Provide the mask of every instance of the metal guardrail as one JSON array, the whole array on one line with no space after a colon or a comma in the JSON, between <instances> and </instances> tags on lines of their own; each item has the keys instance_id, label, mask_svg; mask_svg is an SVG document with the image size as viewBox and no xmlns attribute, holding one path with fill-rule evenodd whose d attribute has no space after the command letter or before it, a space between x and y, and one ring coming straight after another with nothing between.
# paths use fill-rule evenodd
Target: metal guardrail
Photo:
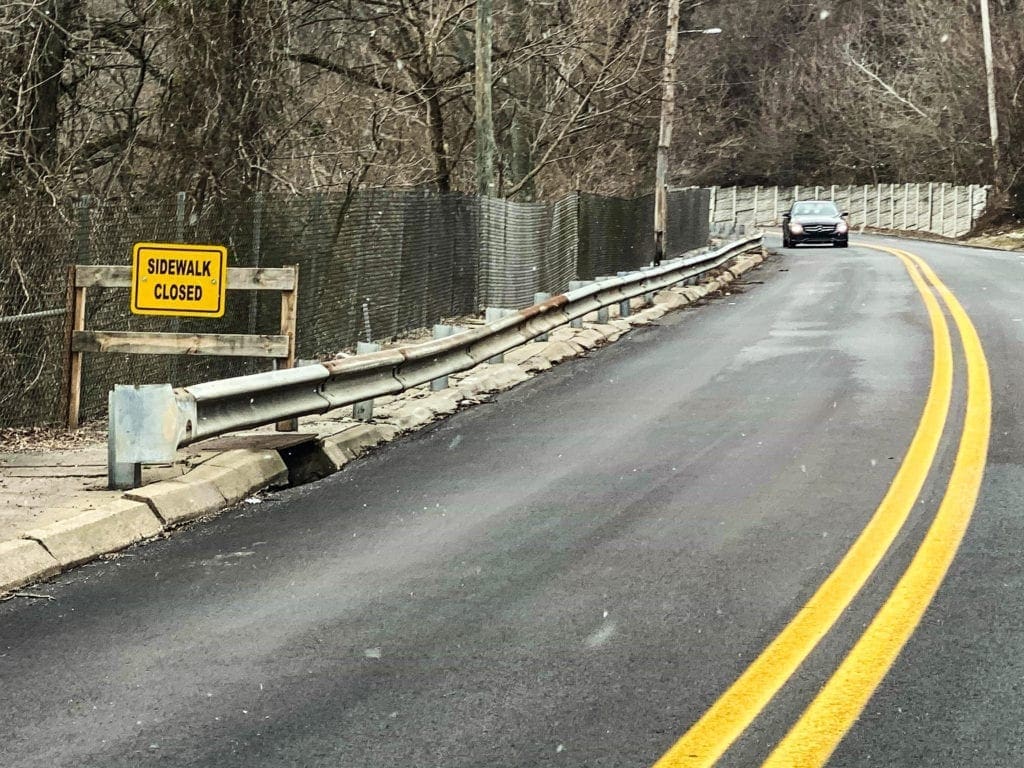
<instances>
[{"instance_id":1,"label":"metal guardrail","mask_svg":"<svg viewBox=\"0 0 1024 768\"><path fill-rule=\"evenodd\" d=\"M666 261L660 265L617 277L598 280L521 310L508 317L445 338L329 362L203 383L175 390L168 385L120 386L110 393L109 479L111 488L131 488L138 484L140 463L171 461L178 448L218 435L327 411L403 391L446 375L464 371L583 316L700 275L717 268L738 255L762 245L760 233L691 258Z\"/></svg>"}]
</instances>

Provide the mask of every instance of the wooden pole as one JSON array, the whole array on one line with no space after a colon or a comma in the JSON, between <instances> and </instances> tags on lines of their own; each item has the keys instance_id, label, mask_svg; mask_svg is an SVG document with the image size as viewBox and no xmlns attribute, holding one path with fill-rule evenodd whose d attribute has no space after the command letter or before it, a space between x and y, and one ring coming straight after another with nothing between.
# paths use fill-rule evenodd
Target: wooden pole
<instances>
[{"instance_id":1,"label":"wooden pole","mask_svg":"<svg viewBox=\"0 0 1024 768\"><path fill-rule=\"evenodd\" d=\"M988 0L980 0L981 19L985 60L988 110L993 171L994 183L999 184L1000 166L999 135L992 43Z\"/></svg>"},{"instance_id":2,"label":"wooden pole","mask_svg":"<svg viewBox=\"0 0 1024 768\"><path fill-rule=\"evenodd\" d=\"M656 165L654 226L655 246L654 264L660 264L665 254L665 234L667 218L667 189L666 184L668 153L671 142L675 89L675 58L677 50L680 0L669 0L662 79L663 88Z\"/></svg>"},{"instance_id":3,"label":"wooden pole","mask_svg":"<svg viewBox=\"0 0 1024 768\"><path fill-rule=\"evenodd\" d=\"M495 196L494 165L495 141L494 137L492 95L492 28L493 0L476 0L476 50L475 55L476 77L475 104L476 136L476 164L477 190L480 195L491 197Z\"/></svg>"}]
</instances>

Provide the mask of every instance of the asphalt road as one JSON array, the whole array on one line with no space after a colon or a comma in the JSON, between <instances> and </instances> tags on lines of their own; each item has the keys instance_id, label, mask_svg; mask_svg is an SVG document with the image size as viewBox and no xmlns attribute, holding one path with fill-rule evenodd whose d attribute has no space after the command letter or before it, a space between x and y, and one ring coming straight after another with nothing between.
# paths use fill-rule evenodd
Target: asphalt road
<instances>
[{"instance_id":1,"label":"asphalt road","mask_svg":"<svg viewBox=\"0 0 1024 768\"><path fill-rule=\"evenodd\" d=\"M906 455L931 386L934 337L922 299L899 258L858 244L893 244L924 257L965 307L980 333L992 375L992 439L980 498L957 558L923 621L831 758L830 766L1019 766L1024 734L1019 712L1024 681L1024 607L1022 603L1024 392L1024 259L1014 254L861 237L847 250L800 248L772 258L728 295L678 313L346 467L338 476L286 492L41 586L55 601L12 600L0 606L0 764L7 766L439 766L651 766L708 710L808 601L871 519ZM952 403L930 473L891 549L848 608L721 758L721 765L759 766L793 725L879 610L922 543L947 486L965 419L965 359L954 326Z\"/></svg>"}]
</instances>

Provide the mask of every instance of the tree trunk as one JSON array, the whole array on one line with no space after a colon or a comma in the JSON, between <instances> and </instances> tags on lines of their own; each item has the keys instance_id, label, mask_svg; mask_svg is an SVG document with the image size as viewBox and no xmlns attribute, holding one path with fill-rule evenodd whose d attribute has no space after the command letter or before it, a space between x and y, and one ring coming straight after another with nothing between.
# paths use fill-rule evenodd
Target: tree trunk
<instances>
[{"instance_id":1,"label":"tree trunk","mask_svg":"<svg viewBox=\"0 0 1024 768\"><path fill-rule=\"evenodd\" d=\"M26 177L26 172L31 180L42 180L53 172L58 161L61 116L60 103L62 75L68 55L66 32L73 27L82 0L47 0L34 24L18 31L31 38L22 40L22 51L26 58L21 61L22 85L26 98L16 119L20 134L16 139L18 149L17 156L11 159L0 183L5 190L16 184L32 183Z\"/></svg>"},{"instance_id":2,"label":"tree trunk","mask_svg":"<svg viewBox=\"0 0 1024 768\"><path fill-rule=\"evenodd\" d=\"M430 87L427 92L425 103L431 151L434 163L435 183L438 191L444 193L449 192L451 188L451 173L445 139L444 118L439 94L436 88Z\"/></svg>"}]
</instances>

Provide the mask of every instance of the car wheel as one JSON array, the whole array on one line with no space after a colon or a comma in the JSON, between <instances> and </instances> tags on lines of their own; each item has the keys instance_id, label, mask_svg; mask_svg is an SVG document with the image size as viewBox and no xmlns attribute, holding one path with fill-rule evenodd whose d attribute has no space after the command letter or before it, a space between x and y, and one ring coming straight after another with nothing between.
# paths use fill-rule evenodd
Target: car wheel
<instances>
[{"instance_id":1,"label":"car wheel","mask_svg":"<svg viewBox=\"0 0 1024 768\"><path fill-rule=\"evenodd\" d=\"M783 236L783 248L792 248L793 246L792 242L789 238L784 235Z\"/></svg>"},{"instance_id":2,"label":"car wheel","mask_svg":"<svg viewBox=\"0 0 1024 768\"><path fill-rule=\"evenodd\" d=\"M834 242L834 247L844 248L848 247L848 241L836 241L838 242Z\"/></svg>"}]
</instances>

